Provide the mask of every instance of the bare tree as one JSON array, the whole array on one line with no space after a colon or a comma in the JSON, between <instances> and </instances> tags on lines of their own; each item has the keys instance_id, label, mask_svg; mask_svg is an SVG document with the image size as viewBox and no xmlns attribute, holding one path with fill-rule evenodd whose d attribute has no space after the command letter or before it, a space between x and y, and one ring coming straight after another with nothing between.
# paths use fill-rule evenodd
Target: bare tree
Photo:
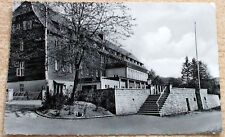
<instances>
[{"instance_id":1,"label":"bare tree","mask_svg":"<svg viewBox=\"0 0 225 137\"><path fill-rule=\"evenodd\" d=\"M73 103L74 99L75 92L76 92L79 81L79 74L81 69L81 65L84 60L88 61L89 65L93 64L96 55L100 47L95 43L101 44L105 44L104 37L111 38L109 39L115 40L119 38L126 39L124 38L130 37L133 33L132 29L135 25L133 22L134 20L131 15L128 14L129 9L123 3L117 2L79 2L73 3L65 2L58 2L52 4L59 9L60 14L63 14L66 19L70 21L65 25L70 29L69 36L62 33L60 35L64 41L63 46L60 46L58 52L56 52L57 56L61 58L61 59L65 64L68 63L73 65L74 73L74 84L73 89L71 94L70 103ZM102 39L101 41L100 36Z\"/></svg>"}]
</instances>

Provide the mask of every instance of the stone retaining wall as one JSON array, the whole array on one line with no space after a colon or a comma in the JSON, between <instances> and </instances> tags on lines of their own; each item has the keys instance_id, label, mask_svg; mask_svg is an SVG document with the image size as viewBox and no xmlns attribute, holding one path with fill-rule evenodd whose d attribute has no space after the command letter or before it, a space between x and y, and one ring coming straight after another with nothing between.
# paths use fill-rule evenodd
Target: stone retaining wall
<instances>
[{"instance_id":1,"label":"stone retaining wall","mask_svg":"<svg viewBox=\"0 0 225 137\"><path fill-rule=\"evenodd\" d=\"M181 113L188 112L187 100L188 100L190 108L190 111L193 111L198 109L196 96L195 93L195 89L176 88L172 88L168 97L161 110L161 116L168 115L173 115Z\"/></svg>"},{"instance_id":2,"label":"stone retaining wall","mask_svg":"<svg viewBox=\"0 0 225 137\"><path fill-rule=\"evenodd\" d=\"M172 88L168 97L161 110L161 116L168 115L175 115L181 113L185 113L185 112L198 110L197 100L196 97L195 93L195 89L191 88ZM200 91L202 103L203 105L203 109L209 109L220 106L220 101L218 95L215 95L207 94L207 89L201 89ZM188 101L190 110L188 110L188 106L187 99Z\"/></svg>"},{"instance_id":3,"label":"stone retaining wall","mask_svg":"<svg viewBox=\"0 0 225 137\"><path fill-rule=\"evenodd\" d=\"M211 94L207 94L207 90L206 89L202 89L200 93L201 94L201 98L203 106L204 111L205 110L213 108L220 106L220 100L218 95Z\"/></svg>"},{"instance_id":4,"label":"stone retaining wall","mask_svg":"<svg viewBox=\"0 0 225 137\"><path fill-rule=\"evenodd\" d=\"M115 89L115 100L116 114L118 115L129 114L133 114L137 113L137 112L141 106L145 101L149 95L150 94L150 90L148 89Z\"/></svg>"}]
</instances>

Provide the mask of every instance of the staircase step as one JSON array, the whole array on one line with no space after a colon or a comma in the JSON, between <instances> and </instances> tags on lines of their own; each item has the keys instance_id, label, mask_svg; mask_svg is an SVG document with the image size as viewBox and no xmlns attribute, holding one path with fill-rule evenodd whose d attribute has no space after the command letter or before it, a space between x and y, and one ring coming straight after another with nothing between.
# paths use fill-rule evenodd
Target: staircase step
<instances>
[{"instance_id":1,"label":"staircase step","mask_svg":"<svg viewBox=\"0 0 225 137\"><path fill-rule=\"evenodd\" d=\"M140 108L138 112L138 114L151 115L161 116L160 115L160 111L164 104L169 94L167 93L165 93L161 96L160 94L154 95L149 95L145 101ZM159 99L160 96L160 101Z\"/></svg>"}]
</instances>

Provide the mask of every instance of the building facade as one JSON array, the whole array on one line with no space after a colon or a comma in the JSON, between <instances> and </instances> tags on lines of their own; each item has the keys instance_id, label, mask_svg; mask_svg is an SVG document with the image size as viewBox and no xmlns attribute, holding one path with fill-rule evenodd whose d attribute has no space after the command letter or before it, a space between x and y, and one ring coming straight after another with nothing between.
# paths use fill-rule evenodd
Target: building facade
<instances>
[{"instance_id":1,"label":"building facade","mask_svg":"<svg viewBox=\"0 0 225 137\"><path fill-rule=\"evenodd\" d=\"M69 92L73 89L74 73L74 64L64 60L63 55L74 55L73 50L79 50L79 47L66 44L68 40L62 35L73 37L69 25L70 21L59 13L47 7L43 3L35 2L23 2L13 13L12 21L10 53L8 77L8 89L12 89L16 92L25 92L34 93L36 98L43 88L46 88L53 93L64 92ZM111 42L104 39L102 35L97 35L95 39L87 38L90 44L94 46L97 52L90 53L89 58L81 62L80 73L79 75L80 81L78 86L78 90L90 88L102 89L111 88L146 88L148 75L148 71L144 66L135 56ZM56 50L61 50L62 55L60 56Z\"/></svg>"}]
</instances>

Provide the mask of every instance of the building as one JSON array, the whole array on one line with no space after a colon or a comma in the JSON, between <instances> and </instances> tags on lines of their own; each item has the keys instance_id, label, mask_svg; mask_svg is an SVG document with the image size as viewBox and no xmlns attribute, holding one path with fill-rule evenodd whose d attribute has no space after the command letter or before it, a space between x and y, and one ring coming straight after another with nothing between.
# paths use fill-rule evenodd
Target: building
<instances>
[{"instance_id":1,"label":"building","mask_svg":"<svg viewBox=\"0 0 225 137\"><path fill-rule=\"evenodd\" d=\"M148 71L144 66L135 56L109 41L105 40L103 35L100 34L93 38L85 37L88 41L96 50L87 54L89 58L85 59L82 63L80 68L78 92L82 93L89 92L83 96L85 102L93 101L92 95L96 94L99 99L95 103L102 104L103 107L118 115L140 113L138 114L171 115L198 110L198 102L195 89L191 89L173 88L167 85L151 85L150 89L146 89L148 75ZM53 94L62 93L66 94L72 92L74 77L74 64L63 59L65 55L74 56L75 51L80 50L78 47L66 44L68 40L63 37L68 35L72 38L74 37L69 26L71 22L60 14L47 7L42 3L36 2L23 2L13 13L12 21L10 53L7 89L13 90L16 95L28 95L28 99L37 99L41 94L43 89L47 89ZM200 92L203 109L209 109L220 106L219 96L207 94L207 89L201 89ZM88 89L99 89L98 92L92 92ZM90 92L91 98L87 96ZM8 96L13 95L8 92Z\"/></svg>"},{"instance_id":2,"label":"building","mask_svg":"<svg viewBox=\"0 0 225 137\"><path fill-rule=\"evenodd\" d=\"M61 35L71 35L69 25L70 21L62 15L47 7L43 3L35 2L23 2L13 13L12 21L11 36L10 55L8 77L8 89L12 89L16 92L28 92L31 98L36 98L43 88L46 88L53 93L65 92L69 92L73 89L74 73L74 64L66 62L57 55L55 51L57 49L62 50L62 53L68 54L67 51L79 50L79 48L64 44L68 41ZM144 66L144 64L137 59L134 55L114 44L104 39L102 35L96 35L95 39L87 38L91 44L92 44L96 47L97 51L90 55L92 59L92 63L96 66L92 66L88 60L83 60L81 67L81 71L79 76L80 80L78 87L79 90L91 88L101 89L114 88L146 88L148 76L148 71ZM72 51L69 55L73 55Z\"/></svg>"}]
</instances>

